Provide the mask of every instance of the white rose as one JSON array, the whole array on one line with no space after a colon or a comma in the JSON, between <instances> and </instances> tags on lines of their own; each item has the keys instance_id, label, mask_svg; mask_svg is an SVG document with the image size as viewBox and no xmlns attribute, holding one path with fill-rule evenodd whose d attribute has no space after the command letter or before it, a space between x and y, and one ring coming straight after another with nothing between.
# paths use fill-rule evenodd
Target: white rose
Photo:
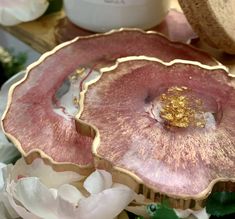
<instances>
[{"instance_id":1,"label":"white rose","mask_svg":"<svg viewBox=\"0 0 235 219\"><path fill-rule=\"evenodd\" d=\"M46 0L0 0L0 24L8 26L15 25L20 23L34 20L42 15L47 9L50 3Z\"/></svg>"}]
</instances>

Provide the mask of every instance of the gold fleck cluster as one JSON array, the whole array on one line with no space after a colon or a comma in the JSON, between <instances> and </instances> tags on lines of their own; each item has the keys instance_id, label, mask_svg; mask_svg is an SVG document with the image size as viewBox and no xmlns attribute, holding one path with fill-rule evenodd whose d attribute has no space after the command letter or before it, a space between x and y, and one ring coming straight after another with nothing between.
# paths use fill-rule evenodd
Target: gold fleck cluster
<instances>
[{"instance_id":1,"label":"gold fleck cluster","mask_svg":"<svg viewBox=\"0 0 235 219\"><path fill-rule=\"evenodd\" d=\"M160 115L167 123L167 125L181 128L185 128L190 126L201 127L201 128L205 127L205 124L204 113L202 109L203 108L203 104L201 100L192 96L193 95L188 95L189 91L189 89L188 88L183 86L181 87L173 86L175 87L170 87L165 93L161 94L160 99L162 105L162 109L160 111Z\"/></svg>"},{"instance_id":2,"label":"gold fleck cluster","mask_svg":"<svg viewBox=\"0 0 235 219\"><path fill-rule=\"evenodd\" d=\"M70 75L69 79L71 83L73 83L79 79L79 78L83 77L83 76L85 73L86 69L84 68L80 68L76 69L75 73L74 73L71 75ZM78 107L79 105L79 98L75 96L73 98L73 102L74 106Z\"/></svg>"},{"instance_id":3,"label":"gold fleck cluster","mask_svg":"<svg viewBox=\"0 0 235 219\"><path fill-rule=\"evenodd\" d=\"M85 72L86 69L84 68L78 68L80 69L76 69L75 73L72 74L69 78L71 82L78 80L79 77L82 77Z\"/></svg>"}]
</instances>

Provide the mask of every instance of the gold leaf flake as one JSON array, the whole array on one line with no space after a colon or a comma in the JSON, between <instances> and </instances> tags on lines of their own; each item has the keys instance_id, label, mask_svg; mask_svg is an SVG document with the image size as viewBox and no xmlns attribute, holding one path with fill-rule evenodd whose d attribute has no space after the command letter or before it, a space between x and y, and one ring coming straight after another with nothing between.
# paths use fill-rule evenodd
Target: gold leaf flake
<instances>
[{"instance_id":1,"label":"gold leaf flake","mask_svg":"<svg viewBox=\"0 0 235 219\"><path fill-rule=\"evenodd\" d=\"M203 104L202 100L189 96L186 92L190 91L188 88L184 86L180 87L175 86L169 88L166 93L163 93L160 97L161 103L162 101L162 106L163 106L160 112L160 116L168 123L168 125L176 127L185 128L191 126L201 127L205 127L205 120L203 116L202 106Z\"/></svg>"}]
</instances>

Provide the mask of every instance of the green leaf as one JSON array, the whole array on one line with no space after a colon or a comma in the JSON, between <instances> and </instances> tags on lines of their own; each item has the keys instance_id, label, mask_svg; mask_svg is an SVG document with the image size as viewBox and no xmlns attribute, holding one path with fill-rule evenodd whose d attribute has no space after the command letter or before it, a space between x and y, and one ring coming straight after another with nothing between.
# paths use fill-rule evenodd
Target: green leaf
<instances>
[{"instance_id":1,"label":"green leaf","mask_svg":"<svg viewBox=\"0 0 235 219\"><path fill-rule=\"evenodd\" d=\"M61 10L63 6L63 0L48 0L49 2L49 6L44 14L45 15L46 15L57 12Z\"/></svg>"},{"instance_id":2,"label":"green leaf","mask_svg":"<svg viewBox=\"0 0 235 219\"><path fill-rule=\"evenodd\" d=\"M4 74L6 78L7 79L11 77L15 74L19 72L25 68L25 64L27 60L27 54L23 52L16 54L15 53L13 49L9 49L8 52L11 58L9 62L5 63L3 61L1 64L3 68L4 72Z\"/></svg>"},{"instance_id":3,"label":"green leaf","mask_svg":"<svg viewBox=\"0 0 235 219\"><path fill-rule=\"evenodd\" d=\"M147 211L151 219L179 219L179 218L176 214L173 209L170 208L166 202L164 202L160 204L151 204L147 206Z\"/></svg>"},{"instance_id":4,"label":"green leaf","mask_svg":"<svg viewBox=\"0 0 235 219\"><path fill-rule=\"evenodd\" d=\"M212 194L211 194L208 199L206 205L206 209L207 213L217 217L219 217L234 213L235 213L235 193L233 192L216 192Z\"/></svg>"}]
</instances>

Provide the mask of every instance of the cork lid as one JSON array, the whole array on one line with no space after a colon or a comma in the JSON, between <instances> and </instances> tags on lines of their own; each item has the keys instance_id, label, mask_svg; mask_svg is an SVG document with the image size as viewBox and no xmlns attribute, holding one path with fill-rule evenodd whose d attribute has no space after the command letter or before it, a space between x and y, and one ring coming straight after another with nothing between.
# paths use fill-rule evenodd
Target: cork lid
<instances>
[{"instance_id":1,"label":"cork lid","mask_svg":"<svg viewBox=\"0 0 235 219\"><path fill-rule=\"evenodd\" d=\"M221 50L231 54L235 54L235 0L223 0L225 1L217 0L178 0L188 20L199 37L210 45Z\"/></svg>"}]
</instances>

